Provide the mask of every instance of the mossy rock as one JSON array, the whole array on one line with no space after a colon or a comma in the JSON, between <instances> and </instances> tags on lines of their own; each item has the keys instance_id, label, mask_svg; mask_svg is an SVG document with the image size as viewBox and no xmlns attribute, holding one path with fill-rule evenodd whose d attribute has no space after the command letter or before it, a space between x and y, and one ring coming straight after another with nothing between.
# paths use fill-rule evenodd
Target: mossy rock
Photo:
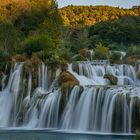
<instances>
[{"instance_id":1,"label":"mossy rock","mask_svg":"<svg viewBox=\"0 0 140 140\"><path fill-rule=\"evenodd\" d=\"M62 72L60 75L59 81L61 88L62 92L69 88L70 88L76 85L79 85L80 82L70 73L68 72Z\"/></svg>"},{"instance_id":2,"label":"mossy rock","mask_svg":"<svg viewBox=\"0 0 140 140\"><path fill-rule=\"evenodd\" d=\"M23 55L17 54L13 56L12 56L11 60L12 66L14 66L16 62L22 62L26 61L26 57Z\"/></svg>"},{"instance_id":3,"label":"mossy rock","mask_svg":"<svg viewBox=\"0 0 140 140\"><path fill-rule=\"evenodd\" d=\"M39 66L42 62L42 60L35 54L33 54L31 58L31 61L33 66L38 67L38 64Z\"/></svg>"},{"instance_id":4,"label":"mossy rock","mask_svg":"<svg viewBox=\"0 0 140 140\"><path fill-rule=\"evenodd\" d=\"M12 56L11 60L13 61L11 62L24 62L26 59L27 58L23 55L17 54L13 56Z\"/></svg>"},{"instance_id":5,"label":"mossy rock","mask_svg":"<svg viewBox=\"0 0 140 140\"><path fill-rule=\"evenodd\" d=\"M111 85L117 85L118 79L118 78L111 74L105 74L104 77L105 78L109 80Z\"/></svg>"}]
</instances>

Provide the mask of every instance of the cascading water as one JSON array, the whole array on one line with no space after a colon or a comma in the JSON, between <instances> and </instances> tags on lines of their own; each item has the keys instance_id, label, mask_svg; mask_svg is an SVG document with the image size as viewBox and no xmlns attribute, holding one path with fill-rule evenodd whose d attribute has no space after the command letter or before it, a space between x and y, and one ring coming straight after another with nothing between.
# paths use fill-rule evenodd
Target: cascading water
<instances>
[{"instance_id":1,"label":"cascading water","mask_svg":"<svg viewBox=\"0 0 140 140\"><path fill-rule=\"evenodd\" d=\"M14 69L13 73L11 73L7 87L0 93L0 106L1 104L0 111L0 125L3 126L9 126L13 125L14 126L16 122L17 112L18 104L17 106L18 102L18 99L17 101L18 97L20 88L20 81L21 75L20 75L21 73L23 64L16 64L14 68Z\"/></svg>"},{"instance_id":2,"label":"cascading water","mask_svg":"<svg viewBox=\"0 0 140 140\"><path fill-rule=\"evenodd\" d=\"M54 78L52 78L47 66L42 63L39 68L38 85L34 91L32 87L32 74L33 73L29 72L28 77L27 89L25 90L23 85L24 81L23 74L23 63L17 63L14 68L10 75L8 84L5 89L1 91L0 96L0 127L13 127L46 128L53 128L70 130L85 131L99 132L118 133L135 133L136 129L140 129L140 89L138 86L140 83L136 76L136 73L133 67L128 65L116 65L112 66L108 65L92 65L89 63L78 63L78 72L74 71L71 64L68 66L68 71L78 79L81 85L69 89L64 93L60 88L56 88L54 83L58 81L60 73L61 74L60 70L56 71ZM118 82L116 86L109 85L109 81L103 77L108 73L113 75L118 78ZM24 96L22 95L25 91L27 92Z\"/></svg>"},{"instance_id":3,"label":"cascading water","mask_svg":"<svg viewBox=\"0 0 140 140\"><path fill-rule=\"evenodd\" d=\"M93 65L89 63L85 62L86 63L79 63L77 67L78 67L78 71L77 72L73 71L72 64L70 64L68 69L81 83L81 85L108 85L109 83L110 82L106 79L104 77L105 74L110 74L116 77L117 77L118 80L117 85L140 85L140 80L136 77L136 73L133 67L129 65L113 65L115 66L107 65Z\"/></svg>"}]
</instances>

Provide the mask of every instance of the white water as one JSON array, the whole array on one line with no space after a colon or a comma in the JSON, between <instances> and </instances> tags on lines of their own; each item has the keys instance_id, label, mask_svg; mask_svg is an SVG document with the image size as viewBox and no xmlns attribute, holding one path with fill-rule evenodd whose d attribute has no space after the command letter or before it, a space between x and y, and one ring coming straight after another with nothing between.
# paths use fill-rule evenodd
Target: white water
<instances>
[{"instance_id":1,"label":"white water","mask_svg":"<svg viewBox=\"0 0 140 140\"><path fill-rule=\"evenodd\" d=\"M18 108L17 104L17 101L19 100L17 100L20 88L20 78L21 78L20 76L23 64L16 64L14 69L13 73L11 73L9 81L7 86L0 94L0 124L3 128L3 126L15 125L16 121L15 118L16 120L17 106ZM12 110L13 108L13 112Z\"/></svg>"},{"instance_id":2,"label":"white water","mask_svg":"<svg viewBox=\"0 0 140 140\"><path fill-rule=\"evenodd\" d=\"M124 65L117 65L113 66L105 65L101 65L79 64L79 73L74 72L70 64L68 69L80 82L81 86L76 86L71 90L66 93L61 93L61 89L56 89L52 91L54 85L48 73L48 68L43 64L39 67L38 86L32 94L32 75L33 74L29 73L27 88L27 93L25 97L22 96L24 90L22 85L23 81L22 74L22 70L23 64L16 64L14 69L10 76L9 81L7 86L0 94L0 127L12 127L37 128L56 128L68 130L89 131L95 132L112 133L112 132L119 133L130 133L135 132L138 127L139 129L140 119L140 88L133 84L139 85L139 81L136 77L136 73L132 66ZM103 78L105 73L110 73L118 77L118 78L123 77L121 83L118 83L119 86L96 86L99 85L106 85L110 82ZM130 85L124 86L125 82L124 77L127 77ZM56 80L60 73L60 72L59 69L56 73ZM65 104L62 103L62 99L65 100ZM95 85L93 86L84 86L86 85ZM131 80L133 81L131 84Z\"/></svg>"},{"instance_id":3,"label":"white water","mask_svg":"<svg viewBox=\"0 0 140 140\"><path fill-rule=\"evenodd\" d=\"M73 71L72 66L72 64L69 65L68 71L72 73L80 82L81 85L108 85L109 83L110 82L106 79L104 77L105 74L110 74L116 77L117 77L118 80L117 85L140 85L140 80L137 78L136 73L134 67L133 67L129 65L116 65L112 66L108 65L92 65L89 63L79 63L78 68L79 66L79 71L78 73Z\"/></svg>"}]
</instances>

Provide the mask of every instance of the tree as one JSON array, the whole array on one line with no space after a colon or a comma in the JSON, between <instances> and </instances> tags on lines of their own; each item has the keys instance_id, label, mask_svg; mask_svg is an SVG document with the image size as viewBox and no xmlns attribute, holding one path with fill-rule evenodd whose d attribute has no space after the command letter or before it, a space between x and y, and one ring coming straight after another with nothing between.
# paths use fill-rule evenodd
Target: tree
<instances>
[{"instance_id":1,"label":"tree","mask_svg":"<svg viewBox=\"0 0 140 140\"><path fill-rule=\"evenodd\" d=\"M8 21L3 21L5 22L0 22L0 52L4 55L0 55L2 58L2 56L7 58L7 59L16 52L19 48L19 44L21 37L21 36L16 30L12 24L12 23Z\"/></svg>"},{"instance_id":2,"label":"tree","mask_svg":"<svg viewBox=\"0 0 140 140\"><path fill-rule=\"evenodd\" d=\"M138 16L140 15L139 8L125 9L120 8L116 7L106 6L77 6L69 5L71 6L67 6L63 8L62 8L59 10L61 15L63 19L64 24L68 26L69 25L75 27L75 26L79 26L83 25L90 26L94 25L98 22L106 21L111 20L119 19L121 17L129 15L132 16Z\"/></svg>"},{"instance_id":3,"label":"tree","mask_svg":"<svg viewBox=\"0 0 140 140\"><path fill-rule=\"evenodd\" d=\"M57 4L55 0L32 0L28 0L28 4L29 10L27 12L23 13L17 17L14 23L15 27L19 30L23 32L26 36L35 31L36 31L38 27L41 31L45 29L44 27L45 25L47 32L53 25L53 27L57 26L55 24L59 25L61 21L61 17L59 15L57 7Z\"/></svg>"},{"instance_id":4,"label":"tree","mask_svg":"<svg viewBox=\"0 0 140 140\"><path fill-rule=\"evenodd\" d=\"M73 31L71 35L71 41L73 45L72 50L73 52L78 53L80 49L81 50L83 48L88 48L89 44L88 31L86 28L81 28L77 29L73 30Z\"/></svg>"}]
</instances>

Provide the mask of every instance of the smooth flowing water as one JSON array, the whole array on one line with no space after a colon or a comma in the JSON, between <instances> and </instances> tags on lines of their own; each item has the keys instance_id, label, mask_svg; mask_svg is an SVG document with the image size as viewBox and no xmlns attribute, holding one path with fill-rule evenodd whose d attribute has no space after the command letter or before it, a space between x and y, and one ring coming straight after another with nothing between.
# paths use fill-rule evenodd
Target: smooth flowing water
<instances>
[{"instance_id":1,"label":"smooth flowing water","mask_svg":"<svg viewBox=\"0 0 140 140\"><path fill-rule=\"evenodd\" d=\"M123 133L131 134L136 132L136 130L140 128L140 82L136 76L136 72L133 66L127 65L117 65L113 66L109 65L92 65L89 63L78 63L78 71L74 71L71 63L68 68L68 71L75 76L80 83L80 85L69 89L64 93L62 91L59 87L55 87L61 71L58 69L55 74L54 80L47 66L43 64L39 67L38 74L38 84L35 90L33 90L33 85L32 81L33 77L31 72L29 72L27 80L27 86L24 86L25 80L23 76L23 63L17 63L11 71L8 84L0 93L0 127L21 127L26 129L37 128L52 128L66 130L100 133ZM117 77L118 81L117 85L110 85L109 81L103 77L104 75L109 73ZM51 140L55 139L51 133L41 134L42 140L44 136L45 137L52 137ZM57 136L64 140L66 134L62 136L55 132L56 138ZM95 140L99 140L98 136L93 136L93 135L89 137L89 140L92 136ZM30 136L27 131L25 134L25 137L23 133L23 139L26 139L26 135ZM68 137L68 139L75 139L75 135L71 135L74 137ZM14 136L18 134L20 137L20 132L15 132ZM1 134L2 137L7 137L7 135ZM110 136L106 136L109 140ZM113 139L110 138L112 140L116 139L116 136ZM27 93L24 95L25 90Z\"/></svg>"}]
</instances>

